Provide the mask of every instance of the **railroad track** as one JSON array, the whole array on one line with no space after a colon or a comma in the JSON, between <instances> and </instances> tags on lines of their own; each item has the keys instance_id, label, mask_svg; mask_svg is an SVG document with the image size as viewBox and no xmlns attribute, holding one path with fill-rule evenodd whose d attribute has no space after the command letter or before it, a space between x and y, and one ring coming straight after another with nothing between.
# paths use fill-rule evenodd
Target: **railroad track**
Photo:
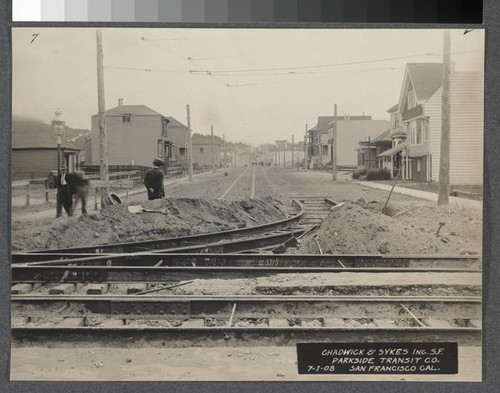
<instances>
[{"instance_id":1,"label":"railroad track","mask_svg":"<svg viewBox=\"0 0 500 393\"><path fill-rule=\"evenodd\" d=\"M216 342L226 345L252 345L266 343L276 345L291 345L297 342L380 341L457 341L461 345L479 345L481 340L481 297L471 297L360 296L338 296L328 297L306 296L165 296L159 297L131 295L121 296L12 296L12 337L17 343L42 341L46 343L71 340L72 344L85 341L110 343L113 338L112 345L133 345L140 338L142 346L145 340L176 346L212 345Z\"/></svg>"},{"instance_id":2,"label":"railroad track","mask_svg":"<svg viewBox=\"0 0 500 393\"><path fill-rule=\"evenodd\" d=\"M261 252L266 251L277 253L282 253L289 247L297 244L297 239L313 229L318 225L336 203L328 198L318 197L301 197L297 199L292 199L292 203L298 207L299 211L289 218L270 223L239 229L210 233L144 241L81 247L73 247L62 249L52 249L21 253L13 253L11 263L30 261L41 261L46 260L46 255L60 255L60 258L69 259L77 259L82 255L144 252L179 253L208 253Z\"/></svg>"},{"instance_id":3,"label":"railroad track","mask_svg":"<svg viewBox=\"0 0 500 393\"><path fill-rule=\"evenodd\" d=\"M408 285L408 292L422 291L425 295L400 296L402 284L395 287L376 284L379 278L395 272L411 275L417 272L480 274L480 257L464 256L439 256L319 255L167 254L143 253L84 256L78 260L59 260L19 263L12 266L12 337L22 344L26 340L47 342L64 340L103 342L112 338L115 345L124 345L133 337L169 345L212 345L216 342L249 345L267 342L277 345L290 345L299 341L358 341L367 340L412 341L453 340L470 345L479 345L481 338L481 305L480 288L447 285L445 296L431 294L440 292L440 287ZM370 273L373 277L373 289L346 285L344 294L336 285L307 288L300 296L295 288L292 295L282 290L277 294L264 285L248 295L217 296L213 295L172 295L172 288L190 284L196 279L232 279L269 277L280 273L335 273Z\"/></svg>"},{"instance_id":4,"label":"railroad track","mask_svg":"<svg viewBox=\"0 0 500 393\"><path fill-rule=\"evenodd\" d=\"M69 247L62 249L52 249L32 251L31 254L51 254L56 253L75 254L101 254L124 253L151 251L192 252L220 252L244 251L281 244L287 238L301 234L306 230L297 225L304 214L304 207L298 202L292 199L292 203L299 209L296 213L287 218L273 222L244 228L201 234L143 241L78 247ZM15 253L11 262L16 263L18 260ZM276 241L271 244L271 239ZM225 248L223 243L228 243ZM36 259L34 255L32 260Z\"/></svg>"},{"instance_id":5,"label":"railroad track","mask_svg":"<svg viewBox=\"0 0 500 393\"><path fill-rule=\"evenodd\" d=\"M481 271L481 257L469 255L426 255L340 254L283 254L279 255L257 254L194 254L178 253L139 252L135 253L97 254L79 254L65 253L50 253L42 254L24 253L12 254L18 263L12 266L13 273L24 268L51 266L65 266L73 268L80 266L97 266L114 267L118 266L135 267L184 267L188 266L207 267L225 267L229 268L238 267L261 268L265 267L284 268L324 268L329 267L343 270L351 268L420 268L430 270L439 268L458 271L462 270Z\"/></svg>"},{"instance_id":6,"label":"railroad track","mask_svg":"<svg viewBox=\"0 0 500 393\"><path fill-rule=\"evenodd\" d=\"M97 283L108 285L119 282L137 282L149 285L156 283L174 283L182 281L198 279L228 279L255 278L287 273L393 273L397 272L416 273L481 273L481 258L471 256L405 256L359 255L308 255L286 254L276 255L260 254L207 254L136 253L103 255L87 254L77 258L65 259L65 254L43 254L47 260L12 264L12 283L23 286L21 292L13 287L13 294L20 292L29 293L37 286L58 283L86 284ZM32 255L26 254L27 259Z\"/></svg>"},{"instance_id":7,"label":"railroad track","mask_svg":"<svg viewBox=\"0 0 500 393\"><path fill-rule=\"evenodd\" d=\"M30 253L17 253L12 255L12 338L19 345L41 342L99 343L126 346L141 345L144 341L164 345L186 346L203 345L292 345L297 342L402 341L456 341L460 344L481 345L481 285L467 284L469 277L476 277L481 271L481 258L477 256L401 255L346 255L244 254L240 252L275 246L296 238L316 227L337 203L327 198L311 197L296 197L298 213L282 221L237 230L168 239ZM272 283L275 276L286 274L302 277L304 273L323 278L325 274L370 274L372 278L364 285L308 285L304 288L262 285L253 289L246 295L176 295L175 287L188 286L197 280L209 280L266 279ZM467 276L466 284L385 285L377 284L378 278L397 273L410 277L417 273Z\"/></svg>"},{"instance_id":8,"label":"railroad track","mask_svg":"<svg viewBox=\"0 0 500 393\"><path fill-rule=\"evenodd\" d=\"M304 212L304 217L300 220L302 225L309 225L315 226L320 224L324 218L328 215L331 210L333 206L337 205L337 202L327 197L305 196L300 196L296 197L293 197L293 199L298 201L302 204Z\"/></svg>"}]
</instances>

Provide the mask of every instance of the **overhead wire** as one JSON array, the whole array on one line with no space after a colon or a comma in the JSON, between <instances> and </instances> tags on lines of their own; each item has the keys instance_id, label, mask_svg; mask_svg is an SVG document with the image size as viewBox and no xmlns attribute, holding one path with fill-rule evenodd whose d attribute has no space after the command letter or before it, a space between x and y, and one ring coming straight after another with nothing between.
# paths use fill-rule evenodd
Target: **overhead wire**
<instances>
[{"instance_id":1,"label":"overhead wire","mask_svg":"<svg viewBox=\"0 0 500 393\"><path fill-rule=\"evenodd\" d=\"M335 67L347 65L364 64L380 62L410 58L428 56L434 54L434 52L429 52L427 53L414 55L394 57L388 58L356 61L339 63L326 64L312 65L300 66L286 67L264 68L242 69L216 70L206 70L202 71L190 70L190 72L206 72L211 74L220 73L229 73L252 72L279 71L284 71L306 69L324 68L331 67Z\"/></svg>"}]
</instances>

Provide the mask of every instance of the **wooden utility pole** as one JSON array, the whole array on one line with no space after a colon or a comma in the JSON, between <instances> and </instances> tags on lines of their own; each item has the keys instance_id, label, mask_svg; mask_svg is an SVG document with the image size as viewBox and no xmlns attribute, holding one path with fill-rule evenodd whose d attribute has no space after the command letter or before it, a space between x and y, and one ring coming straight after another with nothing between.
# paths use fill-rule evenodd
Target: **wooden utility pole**
<instances>
[{"instance_id":1,"label":"wooden utility pole","mask_svg":"<svg viewBox=\"0 0 500 393\"><path fill-rule=\"evenodd\" d=\"M371 153L371 139L369 135L368 140L368 168L371 168L371 160L372 162Z\"/></svg>"},{"instance_id":2,"label":"wooden utility pole","mask_svg":"<svg viewBox=\"0 0 500 393\"><path fill-rule=\"evenodd\" d=\"M305 127L304 146L304 170L308 169L308 162L307 164L308 155L307 140L308 124L306 123Z\"/></svg>"},{"instance_id":3,"label":"wooden utility pole","mask_svg":"<svg viewBox=\"0 0 500 393\"><path fill-rule=\"evenodd\" d=\"M284 141L283 144L283 168L286 168L286 141Z\"/></svg>"},{"instance_id":4,"label":"wooden utility pole","mask_svg":"<svg viewBox=\"0 0 500 393\"><path fill-rule=\"evenodd\" d=\"M215 151L215 142L213 129L213 125L211 125L211 129L212 145L212 170L214 174L216 171Z\"/></svg>"},{"instance_id":5,"label":"wooden utility pole","mask_svg":"<svg viewBox=\"0 0 500 393\"><path fill-rule=\"evenodd\" d=\"M334 120L332 130L332 136L331 141L332 145L331 147L332 175L332 181L336 181L337 179L337 124L337 104L334 104Z\"/></svg>"},{"instance_id":6,"label":"wooden utility pole","mask_svg":"<svg viewBox=\"0 0 500 393\"><path fill-rule=\"evenodd\" d=\"M295 169L295 165L294 152L295 154L294 149L294 134L292 134L292 170Z\"/></svg>"},{"instance_id":7,"label":"wooden utility pole","mask_svg":"<svg viewBox=\"0 0 500 393\"><path fill-rule=\"evenodd\" d=\"M187 132L188 136L188 165L189 177L189 181L193 181L193 174L192 153L192 134L190 116L190 106L188 103L187 108L187 118L188 128Z\"/></svg>"},{"instance_id":8,"label":"wooden utility pole","mask_svg":"<svg viewBox=\"0 0 500 393\"><path fill-rule=\"evenodd\" d=\"M97 54L97 68L98 102L98 116L99 136L100 158L100 180L105 183L101 188L101 208L106 207L105 200L109 193L109 188L108 183L109 179L108 170L108 152L107 137L105 119L105 99L104 82L103 59L102 34L101 30L96 30Z\"/></svg>"},{"instance_id":9,"label":"wooden utility pole","mask_svg":"<svg viewBox=\"0 0 500 393\"><path fill-rule=\"evenodd\" d=\"M224 153L224 168L227 168L227 141L225 139L225 134L223 134Z\"/></svg>"},{"instance_id":10,"label":"wooden utility pole","mask_svg":"<svg viewBox=\"0 0 500 393\"><path fill-rule=\"evenodd\" d=\"M439 185L438 194L438 205L448 205L449 201L450 185L450 101L450 74L451 70L450 59L450 46L451 48L450 30L446 29L444 33L443 66L442 102L442 123L441 134L440 157Z\"/></svg>"}]
</instances>

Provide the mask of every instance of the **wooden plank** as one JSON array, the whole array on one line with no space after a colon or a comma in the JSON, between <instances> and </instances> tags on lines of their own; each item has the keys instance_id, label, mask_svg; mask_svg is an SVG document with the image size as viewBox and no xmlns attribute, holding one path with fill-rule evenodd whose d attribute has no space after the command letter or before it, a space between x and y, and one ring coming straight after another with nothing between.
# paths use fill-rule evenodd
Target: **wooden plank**
<instances>
[{"instance_id":1,"label":"wooden plank","mask_svg":"<svg viewBox=\"0 0 500 393\"><path fill-rule=\"evenodd\" d=\"M30 182L30 180L18 180L16 181L12 181L11 187L14 188L20 187L24 187L29 186Z\"/></svg>"}]
</instances>

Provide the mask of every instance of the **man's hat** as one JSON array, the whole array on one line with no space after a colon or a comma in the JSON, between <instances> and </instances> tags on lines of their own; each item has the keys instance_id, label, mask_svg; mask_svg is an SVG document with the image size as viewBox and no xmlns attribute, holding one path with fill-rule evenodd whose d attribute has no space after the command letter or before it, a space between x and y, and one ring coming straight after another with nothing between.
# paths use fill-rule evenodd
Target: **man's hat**
<instances>
[{"instance_id":1,"label":"man's hat","mask_svg":"<svg viewBox=\"0 0 500 393\"><path fill-rule=\"evenodd\" d=\"M157 158L153 160L153 165L157 166L161 166L165 164L164 163L162 159L158 158Z\"/></svg>"}]
</instances>

